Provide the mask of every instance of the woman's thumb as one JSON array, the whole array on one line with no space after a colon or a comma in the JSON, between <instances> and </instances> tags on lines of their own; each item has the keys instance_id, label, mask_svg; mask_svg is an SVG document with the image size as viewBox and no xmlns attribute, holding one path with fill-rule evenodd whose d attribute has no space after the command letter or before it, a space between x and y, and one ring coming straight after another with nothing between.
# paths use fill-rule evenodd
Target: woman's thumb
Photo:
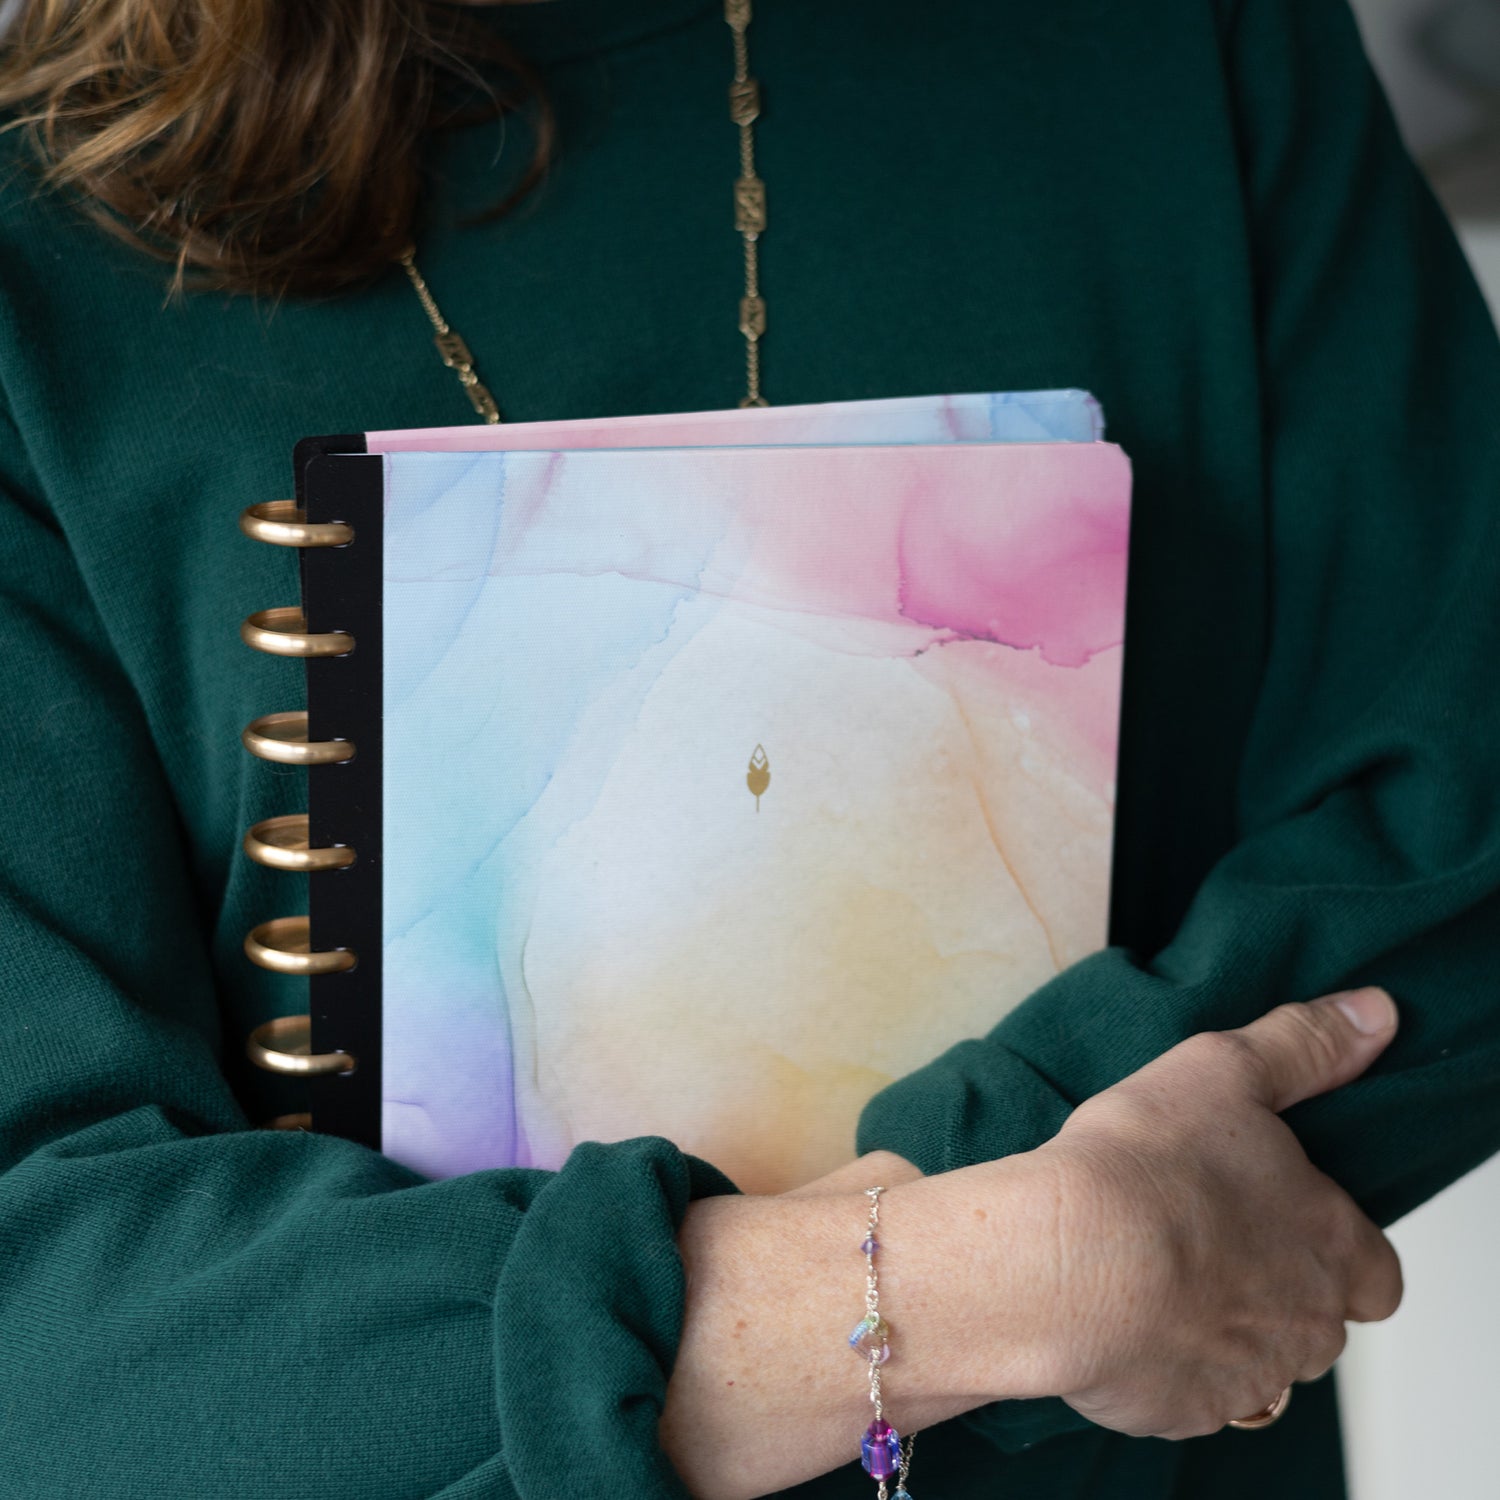
<instances>
[{"instance_id":1,"label":"woman's thumb","mask_svg":"<svg viewBox=\"0 0 1500 1500\"><path fill-rule=\"evenodd\" d=\"M1368 987L1330 995L1311 1002L1282 1004L1237 1032L1252 1048L1259 1066L1254 1070L1265 1105L1277 1112L1353 1080L1368 1068L1394 1037L1398 1022L1397 1007L1389 994L1381 988Z\"/></svg>"}]
</instances>

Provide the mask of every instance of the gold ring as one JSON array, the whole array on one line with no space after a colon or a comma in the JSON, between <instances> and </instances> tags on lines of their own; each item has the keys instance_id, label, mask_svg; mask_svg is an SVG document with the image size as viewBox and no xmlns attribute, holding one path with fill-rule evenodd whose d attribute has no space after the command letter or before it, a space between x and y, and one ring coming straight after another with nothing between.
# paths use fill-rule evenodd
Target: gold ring
<instances>
[{"instance_id":1,"label":"gold ring","mask_svg":"<svg viewBox=\"0 0 1500 1500\"><path fill-rule=\"evenodd\" d=\"M267 714L253 721L241 732L243 746L258 758L291 765L319 765L345 762L354 759L356 746L347 740L312 741L308 739L308 715L304 710Z\"/></svg>"},{"instance_id":2,"label":"gold ring","mask_svg":"<svg viewBox=\"0 0 1500 1500\"><path fill-rule=\"evenodd\" d=\"M299 1076L317 1076L352 1072L356 1066L355 1057L343 1051L315 1054L310 1051L311 1017L305 1014L275 1018L256 1027L247 1035L246 1054L256 1066L278 1073Z\"/></svg>"},{"instance_id":3,"label":"gold ring","mask_svg":"<svg viewBox=\"0 0 1500 1500\"><path fill-rule=\"evenodd\" d=\"M1248 1417L1230 1420L1227 1425L1240 1430L1251 1431L1260 1430L1274 1424L1284 1413L1289 1406L1292 1388L1288 1386L1266 1407Z\"/></svg>"},{"instance_id":4,"label":"gold ring","mask_svg":"<svg viewBox=\"0 0 1500 1500\"><path fill-rule=\"evenodd\" d=\"M308 523L302 510L298 508L294 500L280 499L253 505L242 512L239 521L241 531L253 539L277 545L303 548L347 545L354 540L354 528L342 522Z\"/></svg>"},{"instance_id":5,"label":"gold ring","mask_svg":"<svg viewBox=\"0 0 1500 1500\"><path fill-rule=\"evenodd\" d=\"M243 621L240 628L241 640L253 648L271 655L300 658L344 656L353 651L355 644L354 636L344 631L309 633L303 611L294 605L255 611Z\"/></svg>"},{"instance_id":6,"label":"gold ring","mask_svg":"<svg viewBox=\"0 0 1500 1500\"><path fill-rule=\"evenodd\" d=\"M353 847L344 845L310 848L308 814L279 815L256 823L244 835L243 850L251 859L270 868L296 873L317 872L348 867L355 862L356 853Z\"/></svg>"},{"instance_id":7,"label":"gold ring","mask_svg":"<svg viewBox=\"0 0 1500 1500\"><path fill-rule=\"evenodd\" d=\"M310 952L309 917L301 915L273 919L257 925L246 934L243 945L246 954L258 967L298 977L331 974L352 969L356 962L355 952L345 948Z\"/></svg>"}]
</instances>

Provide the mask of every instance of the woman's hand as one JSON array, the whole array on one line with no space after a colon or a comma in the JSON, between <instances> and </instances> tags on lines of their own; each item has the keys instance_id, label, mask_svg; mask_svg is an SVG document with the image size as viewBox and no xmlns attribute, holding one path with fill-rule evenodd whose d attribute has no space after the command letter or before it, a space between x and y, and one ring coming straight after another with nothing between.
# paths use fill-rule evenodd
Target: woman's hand
<instances>
[{"instance_id":1,"label":"woman's hand","mask_svg":"<svg viewBox=\"0 0 1500 1500\"><path fill-rule=\"evenodd\" d=\"M1392 1247L1335 1183L1314 1169L1276 1111L1358 1077L1393 1037L1396 1011L1383 992L1361 991L1374 1023L1361 1031L1330 1001L1281 1007L1242 1030L1196 1036L1076 1110L1056 1139L1033 1152L927 1177L899 1156L879 1151L788 1194L715 1196L690 1203L677 1240L687 1269L686 1319L660 1426L662 1445L692 1492L706 1500L746 1500L789 1487L851 1460L869 1411L863 1376L844 1341L862 1306L864 1189L878 1181L891 1189L882 1201L881 1306L895 1328L886 1392L893 1422L911 1432L997 1399L1060 1394L1092 1421L1130 1433L1186 1438L1263 1409L1291 1381L1322 1373L1343 1346L1343 1321L1387 1317L1400 1300L1400 1270Z\"/></svg>"},{"instance_id":2,"label":"woman's hand","mask_svg":"<svg viewBox=\"0 0 1500 1500\"><path fill-rule=\"evenodd\" d=\"M1403 1292L1399 1263L1392 1245L1337 1184L1313 1167L1278 1111L1352 1080L1370 1065L1396 1033L1397 1009L1383 990L1364 990L1310 1004L1284 1005L1241 1030L1197 1035L1075 1111L1056 1139L1032 1155L1054 1175L1058 1195L1056 1313L1060 1364L1051 1382L1075 1409L1096 1422L1125 1432L1179 1438L1206 1433L1266 1407L1288 1384L1326 1373L1345 1346L1345 1321L1377 1321L1394 1313Z\"/></svg>"}]
</instances>

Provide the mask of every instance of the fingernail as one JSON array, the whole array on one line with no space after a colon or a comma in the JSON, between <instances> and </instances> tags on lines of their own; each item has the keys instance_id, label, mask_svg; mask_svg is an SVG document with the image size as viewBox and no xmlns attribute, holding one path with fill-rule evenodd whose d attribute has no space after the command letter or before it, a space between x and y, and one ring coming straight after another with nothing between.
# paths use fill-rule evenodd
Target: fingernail
<instances>
[{"instance_id":1,"label":"fingernail","mask_svg":"<svg viewBox=\"0 0 1500 1500\"><path fill-rule=\"evenodd\" d=\"M1336 1005L1358 1032L1368 1036L1378 1035L1394 1027L1399 1019L1394 1001L1386 991L1377 987L1367 987L1327 997L1325 1002Z\"/></svg>"}]
</instances>

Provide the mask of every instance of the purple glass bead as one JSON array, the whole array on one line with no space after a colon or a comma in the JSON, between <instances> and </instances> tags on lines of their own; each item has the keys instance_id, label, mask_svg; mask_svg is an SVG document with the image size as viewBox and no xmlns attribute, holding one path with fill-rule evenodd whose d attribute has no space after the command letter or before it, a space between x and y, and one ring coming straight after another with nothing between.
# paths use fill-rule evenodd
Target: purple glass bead
<instances>
[{"instance_id":1,"label":"purple glass bead","mask_svg":"<svg viewBox=\"0 0 1500 1500\"><path fill-rule=\"evenodd\" d=\"M866 1431L861 1443L861 1465L874 1479L886 1479L898 1474L900 1456L899 1437L895 1429L882 1419L875 1419Z\"/></svg>"},{"instance_id":2,"label":"purple glass bead","mask_svg":"<svg viewBox=\"0 0 1500 1500\"><path fill-rule=\"evenodd\" d=\"M862 1243L860 1247L863 1254L872 1255L879 1249L879 1243L872 1237L868 1237Z\"/></svg>"}]
</instances>

